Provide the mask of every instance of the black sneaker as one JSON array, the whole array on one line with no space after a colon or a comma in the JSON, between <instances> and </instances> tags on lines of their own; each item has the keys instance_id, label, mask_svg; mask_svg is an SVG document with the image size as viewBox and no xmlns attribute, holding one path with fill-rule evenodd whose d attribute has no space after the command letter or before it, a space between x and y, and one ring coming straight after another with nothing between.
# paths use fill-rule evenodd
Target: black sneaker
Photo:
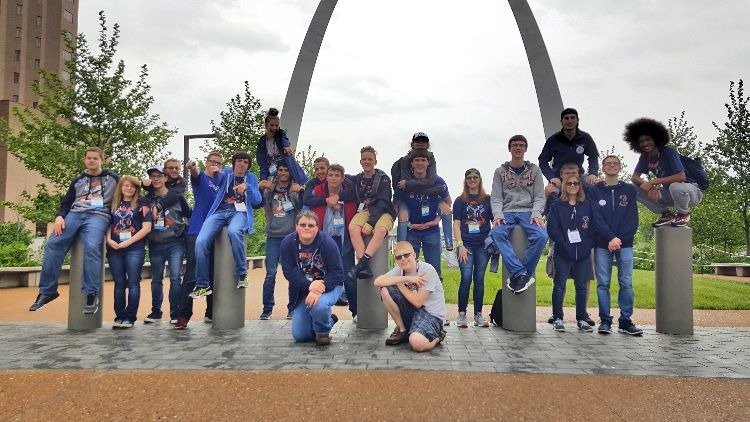
<instances>
[{"instance_id":1,"label":"black sneaker","mask_svg":"<svg viewBox=\"0 0 750 422\"><path fill-rule=\"evenodd\" d=\"M264 310L261 314L259 318L261 319L259 320L270 320L272 315L272 311L268 310Z\"/></svg>"},{"instance_id":2,"label":"black sneaker","mask_svg":"<svg viewBox=\"0 0 750 422\"><path fill-rule=\"evenodd\" d=\"M595 321L591 318L590 314L587 313L586 316L587 317L583 320L591 327L595 327L596 325Z\"/></svg>"},{"instance_id":3,"label":"black sneaker","mask_svg":"<svg viewBox=\"0 0 750 422\"><path fill-rule=\"evenodd\" d=\"M360 279L368 279L373 277L373 273L370 267L367 263L365 261L362 267L358 272L357 270L357 278Z\"/></svg>"},{"instance_id":4,"label":"black sneaker","mask_svg":"<svg viewBox=\"0 0 750 422\"><path fill-rule=\"evenodd\" d=\"M555 320L554 316L550 316L547 321L548 324L554 324L554 320Z\"/></svg>"},{"instance_id":5,"label":"black sneaker","mask_svg":"<svg viewBox=\"0 0 750 422\"><path fill-rule=\"evenodd\" d=\"M598 333L603 334L612 334L613 332L611 326L611 324L606 322L601 322L598 329Z\"/></svg>"},{"instance_id":6,"label":"black sneaker","mask_svg":"<svg viewBox=\"0 0 750 422\"><path fill-rule=\"evenodd\" d=\"M83 314L88 314L86 315L94 314L98 311L99 307L99 302L98 295L93 293L89 293L91 294L87 294L86 303L83 310Z\"/></svg>"},{"instance_id":7,"label":"black sneaker","mask_svg":"<svg viewBox=\"0 0 750 422\"><path fill-rule=\"evenodd\" d=\"M524 274L519 277L520 278L519 284L519 288L515 289L514 294L519 294L528 289L531 285L535 283L535 279L526 274ZM523 283L522 286L520 283Z\"/></svg>"},{"instance_id":8,"label":"black sneaker","mask_svg":"<svg viewBox=\"0 0 750 422\"><path fill-rule=\"evenodd\" d=\"M161 322L162 318L162 315L160 315L154 312L152 312L144 319L144 323L146 324L157 323Z\"/></svg>"},{"instance_id":9,"label":"black sneaker","mask_svg":"<svg viewBox=\"0 0 750 422\"><path fill-rule=\"evenodd\" d=\"M49 295L38 294L38 295L34 303L30 306L29 311L36 311L52 301L56 299L60 296L58 292L53 293L55 294Z\"/></svg>"},{"instance_id":10,"label":"black sneaker","mask_svg":"<svg viewBox=\"0 0 750 422\"><path fill-rule=\"evenodd\" d=\"M331 325L335 325L338 321L339 319L337 315L336 314L332 314L331 317L333 321L333 324Z\"/></svg>"},{"instance_id":11,"label":"black sneaker","mask_svg":"<svg viewBox=\"0 0 750 422\"><path fill-rule=\"evenodd\" d=\"M248 283L245 275L241 275L243 276L239 276L237 282L237 289L243 289L248 287Z\"/></svg>"},{"instance_id":12,"label":"black sneaker","mask_svg":"<svg viewBox=\"0 0 750 422\"><path fill-rule=\"evenodd\" d=\"M340 297L335 304L335 306L348 306L349 304L349 302L347 300L343 299Z\"/></svg>"},{"instance_id":13,"label":"black sneaker","mask_svg":"<svg viewBox=\"0 0 750 422\"><path fill-rule=\"evenodd\" d=\"M689 213L685 214L676 213L673 220L670 224L674 227L682 227L687 226L690 220L690 215Z\"/></svg>"},{"instance_id":14,"label":"black sneaker","mask_svg":"<svg viewBox=\"0 0 750 422\"><path fill-rule=\"evenodd\" d=\"M659 219L653 223L652 222L652 227L656 228L672 224L675 219L675 215L672 211L668 210L664 211Z\"/></svg>"},{"instance_id":15,"label":"black sneaker","mask_svg":"<svg viewBox=\"0 0 750 422\"><path fill-rule=\"evenodd\" d=\"M621 333L630 335L635 336L639 336L643 334L643 331L637 327L632 322L630 323L620 323L619 325L618 332Z\"/></svg>"}]
</instances>

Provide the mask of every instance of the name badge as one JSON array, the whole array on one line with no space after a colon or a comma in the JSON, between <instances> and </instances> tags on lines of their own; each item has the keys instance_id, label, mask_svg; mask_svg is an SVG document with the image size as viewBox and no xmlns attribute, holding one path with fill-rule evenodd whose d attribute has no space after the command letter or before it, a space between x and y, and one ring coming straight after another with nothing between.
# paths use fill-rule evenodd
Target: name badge
<instances>
[{"instance_id":1,"label":"name badge","mask_svg":"<svg viewBox=\"0 0 750 422\"><path fill-rule=\"evenodd\" d=\"M364 211L365 207L365 204L363 203L359 203L359 205L357 211L357 212L361 212Z\"/></svg>"},{"instance_id":2,"label":"name badge","mask_svg":"<svg viewBox=\"0 0 750 422\"><path fill-rule=\"evenodd\" d=\"M475 222L472 222L468 223L468 232L471 234L476 234L480 232L480 224Z\"/></svg>"},{"instance_id":3,"label":"name badge","mask_svg":"<svg viewBox=\"0 0 750 422\"><path fill-rule=\"evenodd\" d=\"M130 239L131 239L132 235L130 231L119 232L119 243L122 243Z\"/></svg>"},{"instance_id":4,"label":"name badge","mask_svg":"<svg viewBox=\"0 0 750 422\"><path fill-rule=\"evenodd\" d=\"M236 202L234 203L235 211L240 212L245 212L247 211L246 204L243 202Z\"/></svg>"},{"instance_id":5,"label":"name badge","mask_svg":"<svg viewBox=\"0 0 750 422\"><path fill-rule=\"evenodd\" d=\"M577 230L568 230L568 238L570 243L572 244L581 242L580 232Z\"/></svg>"},{"instance_id":6,"label":"name badge","mask_svg":"<svg viewBox=\"0 0 750 422\"><path fill-rule=\"evenodd\" d=\"M277 172L277 168L276 164L271 164L269 167L269 172L271 175L275 175Z\"/></svg>"},{"instance_id":7,"label":"name badge","mask_svg":"<svg viewBox=\"0 0 750 422\"><path fill-rule=\"evenodd\" d=\"M104 208L104 206L103 197L99 196L95 197L91 197L91 207L94 208L99 209Z\"/></svg>"},{"instance_id":8,"label":"name badge","mask_svg":"<svg viewBox=\"0 0 750 422\"><path fill-rule=\"evenodd\" d=\"M333 224L334 228L343 228L344 226L344 217L340 216L338 216L333 218Z\"/></svg>"},{"instance_id":9,"label":"name badge","mask_svg":"<svg viewBox=\"0 0 750 422\"><path fill-rule=\"evenodd\" d=\"M157 219L154 225L154 229L157 230L163 230L167 227L165 227L165 223L163 215L160 215Z\"/></svg>"},{"instance_id":10,"label":"name badge","mask_svg":"<svg viewBox=\"0 0 750 422\"><path fill-rule=\"evenodd\" d=\"M313 280L313 275L308 273L307 274L306 272L305 277L309 282L312 282Z\"/></svg>"},{"instance_id":11,"label":"name badge","mask_svg":"<svg viewBox=\"0 0 750 422\"><path fill-rule=\"evenodd\" d=\"M423 205L421 208L421 215L424 217L429 216L430 210L429 205Z\"/></svg>"},{"instance_id":12,"label":"name badge","mask_svg":"<svg viewBox=\"0 0 750 422\"><path fill-rule=\"evenodd\" d=\"M286 199L284 199L282 203L282 208L284 211L289 212L293 210L294 209L294 205L293 204L290 200Z\"/></svg>"}]
</instances>

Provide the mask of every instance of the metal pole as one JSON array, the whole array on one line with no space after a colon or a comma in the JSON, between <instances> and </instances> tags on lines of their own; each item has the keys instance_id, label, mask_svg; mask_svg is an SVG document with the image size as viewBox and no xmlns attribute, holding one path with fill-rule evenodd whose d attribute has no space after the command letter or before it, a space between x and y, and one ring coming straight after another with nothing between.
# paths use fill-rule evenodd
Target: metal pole
<instances>
[{"instance_id":1,"label":"metal pole","mask_svg":"<svg viewBox=\"0 0 750 422\"><path fill-rule=\"evenodd\" d=\"M656 331L667 334L693 335L693 291L692 268L692 229L688 227L676 228L670 227L655 228L655 244L656 248L655 261L655 297Z\"/></svg>"},{"instance_id":2,"label":"metal pole","mask_svg":"<svg viewBox=\"0 0 750 422\"><path fill-rule=\"evenodd\" d=\"M506 286L506 281L510 275L504 262L503 261L502 272L502 301L503 328L510 331L523 332L536 332L536 283L532 284L528 289L520 294L516 295ZM514 250L519 259L523 260L525 250L529 242L525 231L521 226L516 225L510 235L510 240Z\"/></svg>"},{"instance_id":3,"label":"metal pole","mask_svg":"<svg viewBox=\"0 0 750 422\"><path fill-rule=\"evenodd\" d=\"M104 302L103 298L104 266L105 252L102 244L102 253L99 292L99 308L95 314L91 315L84 315L83 311L86 301L86 297L82 292L83 281L84 273L83 269L85 257L83 242L79 234L74 241L71 250L71 256L69 281L68 329L77 331L93 329L102 327ZM93 265L91 262L87 265Z\"/></svg>"},{"instance_id":4,"label":"metal pole","mask_svg":"<svg viewBox=\"0 0 750 422\"><path fill-rule=\"evenodd\" d=\"M214 243L214 266L213 307L213 329L223 330L243 328L245 324L245 289L237 289L237 278L234 273L235 264L226 226L216 237Z\"/></svg>"},{"instance_id":5,"label":"metal pole","mask_svg":"<svg viewBox=\"0 0 750 422\"><path fill-rule=\"evenodd\" d=\"M357 282L357 297L348 300L357 300L357 327L363 329L385 329L388 324L388 316L387 311L381 300L379 288L374 286L374 279L383 274L389 271L388 262L390 235L386 235L382 245L372 257L369 263L371 269L373 273L373 278L367 279L359 279ZM365 237L365 245L369 244L371 237Z\"/></svg>"}]
</instances>

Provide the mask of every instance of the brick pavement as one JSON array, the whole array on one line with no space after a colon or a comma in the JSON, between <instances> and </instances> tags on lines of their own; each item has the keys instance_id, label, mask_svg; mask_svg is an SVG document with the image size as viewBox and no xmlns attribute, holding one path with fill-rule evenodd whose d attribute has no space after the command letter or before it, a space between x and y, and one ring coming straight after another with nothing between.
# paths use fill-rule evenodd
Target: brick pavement
<instances>
[{"instance_id":1,"label":"brick pavement","mask_svg":"<svg viewBox=\"0 0 750 422\"><path fill-rule=\"evenodd\" d=\"M430 353L415 354L407 346L389 347L383 344L391 329L371 331L358 329L348 320L334 326L332 346L323 348L308 344L296 344L291 339L289 321L247 321L244 329L222 332L212 330L209 324L193 323L187 331L176 331L167 323L145 326L140 323L132 330L114 330L105 328L86 332L71 332L62 324L0 324L0 370L30 369L165 370L315 370L410 369L440 371L591 375L642 375L735 378L750 379L750 328L696 328L694 336L672 336L656 333L653 326L645 326L644 337L630 337L619 333L607 336L570 330L565 333L554 333L548 324L538 324L536 334L518 334L495 328L485 329L448 327L447 342Z\"/></svg>"}]
</instances>

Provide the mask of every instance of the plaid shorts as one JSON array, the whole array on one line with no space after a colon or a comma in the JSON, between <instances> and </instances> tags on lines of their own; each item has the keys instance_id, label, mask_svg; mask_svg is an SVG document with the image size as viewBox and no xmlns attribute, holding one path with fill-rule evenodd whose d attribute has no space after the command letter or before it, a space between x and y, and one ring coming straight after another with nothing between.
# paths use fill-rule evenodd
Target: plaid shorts
<instances>
[{"instance_id":1,"label":"plaid shorts","mask_svg":"<svg viewBox=\"0 0 750 422\"><path fill-rule=\"evenodd\" d=\"M421 334L431 341L438 337L443 328L443 321L427 312L424 307L418 309L406 299L396 286L386 286L391 297L397 305L401 314L402 319L409 334L416 332Z\"/></svg>"}]
</instances>

